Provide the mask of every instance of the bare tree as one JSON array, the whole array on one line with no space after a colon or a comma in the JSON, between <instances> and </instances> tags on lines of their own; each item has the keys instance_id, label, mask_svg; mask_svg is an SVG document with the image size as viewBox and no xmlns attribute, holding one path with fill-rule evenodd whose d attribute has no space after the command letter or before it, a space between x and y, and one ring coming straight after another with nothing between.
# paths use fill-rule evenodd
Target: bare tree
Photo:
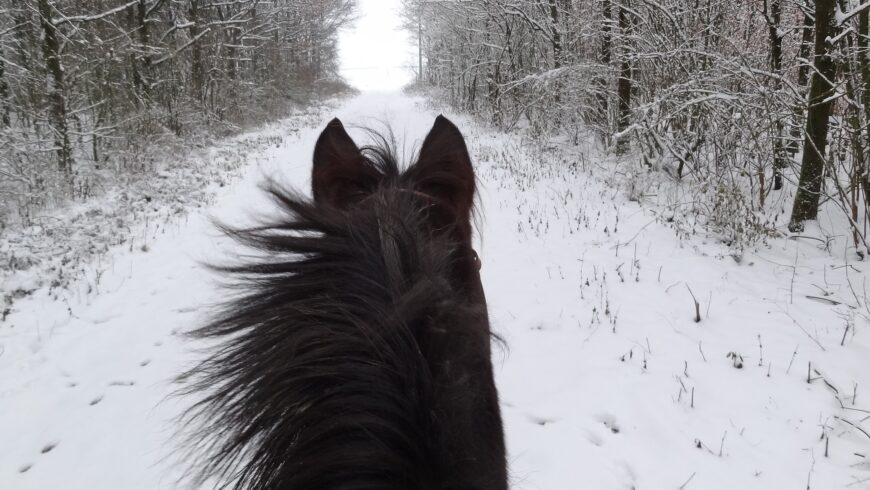
<instances>
[{"instance_id":1,"label":"bare tree","mask_svg":"<svg viewBox=\"0 0 870 490\"><path fill-rule=\"evenodd\" d=\"M338 29L354 19L355 0L274 0L235 0L227 2L201 0L0 0L0 222L13 218L26 220L41 206L70 199L87 199L95 189L154 170L150 159L139 156L159 149L159 137L186 138L190 133L223 131L279 115L284 106L330 87L340 87L336 54Z\"/></svg>"},{"instance_id":2,"label":"bare tree","mask_svg":"<svg viewBox=\"0 0 870 490\"><path fill-rule=\"evenodd\" d=\"M504 127L525 124L537 138L592 128L612 152L643 162L648 171L660 171L691 189L696 198L685 210L686 215L705 216L704 222L735 245L761 240L788 224L781 216L782 202L796 190L795 155L803 154L802 170L811 175L799 185L796 209L810 211L805 217L815 217L822 180L829 178L832 201L850 216L850 225L858 236L866 218L866 154L870 145L867 66L866 1L841 0L839 16L821 18L813 9L832 7L834 1L782 0L686 1L682 0L461 0L405 0L407 14L421 40L421 57L428 82L441 88L445 99L462 109L471 110ZM825 158L820 117L834 110L852 119L836 119L837 159ZM850 61L839 70L825 60L833 57ZM826 48L825 54L813 56L814 38L816 49ZM831 17L837 25L818 26ZM828 45L820 46L818 41L828 37ZM807 191L817 197L807 201Z\"/></svg>"},{"instance_id":3,"label":"bare tree","mask_svg":"<svg viewBox=\"0 0 870 490\"><path fill-rule=\"evenodd\" d=\"M804 150L799 181L789 226L790 231L803 230L803 221L815 219L818 212L824 166L830 115L833 101L836 66L833 56L833 47L828 39L835 35L837 28L835 16L837 5L835 0L815 0L815 36L813 70L809 95L806 123Z\"/></svg>"},{"instance_id":4,"label":"bare tree","mask_svg":"<svg viewBox=\"0 0 870 490\"><path fill-rule=\"evenodd\" d=\"M53 18L55 11L51 0L38 0L38 11L43 32L42 49L48 77L46 85L48 89L47 96L50 104L49 117L51 128L54 133L58 167L61 172L66 176L68 181L71 179L73 163L72 151L67 122L66 83L61 58L61 47L60 34Z\"/></svg>"},{"instance_id":5,"label":"bare tree","mask_svg":"<svg viewBox=\"0 0 870 490\"><path fill-rule=\"evenodd\" d=\"M781 28L781 0L764 0L764 14L768 27L768 33L770 45L770 69L772 74L771 81L771 89L773 93L778 94L782 86L782 40L783 34ZM772 143L773 147L773 161L774 190L780 190L783 186L782 170L787 166L785 150L783 143L783 122L779 115L775 115L774 119Z\"/></svg>"},{"instance_id":6,"label":"bare tree","mask_svg":"<svg viewBox=\"0 0 870 490\"><path fill-rule=\"evenodd\" d=\"M620 67L617 85L618 112L617 125L617 132L621 134L617 146L617 150L621 155L629 150L629 138L625 133L631 123L632 73L632 66L631 59L633 55L631 44L631 7L630 0L620 0L618 12L618 26L620 33L622 47L620 55Z\"/></svg>"}]
</instances>

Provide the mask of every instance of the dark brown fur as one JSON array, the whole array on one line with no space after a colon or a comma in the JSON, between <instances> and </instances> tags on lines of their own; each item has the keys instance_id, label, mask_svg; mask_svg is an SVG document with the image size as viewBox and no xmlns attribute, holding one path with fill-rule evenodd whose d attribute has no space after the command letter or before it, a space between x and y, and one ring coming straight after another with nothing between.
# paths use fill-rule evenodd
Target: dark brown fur
<instances>
[{"instance_id":1,"label":"dark brown fur","mask_svg":"<svg viewBox=\"0 0 870 490\"><path fill-rule=\"evenodd\" d=\"M283 217L259 228L225 230L240 242L262 253L262 259L218 269L234 278L241 294L225 306L213 322L193 332L194 337L217 340L213 355L185 375L186 393L199 392L203 398L186 416L200 427L193 444L205 449L200 477L216 477L223 486L238 489L409 489L507 489L504 439L490 355L491 336L476 255L471 246L471 215L475 189L474 176L464 140L454 124L439 116L422 146L416 163L401 173L389 145L358 149L337 119L328 124L316 145L312 178L313 201L273 184L266 188L283 210Z\"/></svg>"}]
</instances>

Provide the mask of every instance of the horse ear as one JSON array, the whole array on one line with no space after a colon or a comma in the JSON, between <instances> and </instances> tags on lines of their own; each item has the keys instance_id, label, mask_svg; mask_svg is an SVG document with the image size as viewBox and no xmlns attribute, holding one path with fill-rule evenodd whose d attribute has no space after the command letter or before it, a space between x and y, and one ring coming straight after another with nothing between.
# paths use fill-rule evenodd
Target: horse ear
<instances>
[{"instance_id":1,"label":"horse ear","mask_svg":"<svg viewBox=\"0 0 870 490\"><path fill-rule=\"evenodd\" d=\"M314 200L319 203L329 204L344 208L350 203L358 201L361 196L377 182L377 173L368 164L362 153L346 131L339 119L336 118L329 122L319 137L314 150L312 176L312 192Z\"/></svg>"},{"instance_id":2,"label":"horse ear","mask_svg":"<svg viewBox=\"0 0 870 490\"><path fill-rule=\"evenodd\" d=\"M463 136L457 127L444 116L439 115L421 147L418 160L414 167L414 180L416 189L452 206L458 218L466 222L470 220L470 215L473 204L475 188L475 178L469 154Z\"/></svg>"}]
</instances>

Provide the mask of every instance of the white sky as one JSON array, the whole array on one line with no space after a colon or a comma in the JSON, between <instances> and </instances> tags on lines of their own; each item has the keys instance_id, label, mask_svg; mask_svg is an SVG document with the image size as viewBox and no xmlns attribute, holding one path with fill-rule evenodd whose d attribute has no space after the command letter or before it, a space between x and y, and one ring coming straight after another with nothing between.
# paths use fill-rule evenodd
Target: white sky
<instances>
[{"instance_id":1,"label":"white sky","mask_svg":"<svg viewBox=\"0 0 870 490\"><path fill-rule=\"evenodd\" d=\"M358 0L360 19L351 27L341 34L339 45L341 61L341 72L350 84L363 91L382 90L395 90L409 83L415 75L416 45L412 43L408 32L402 30L398 13L400 6L398 0Z\"/></svg>"}]
</instances>

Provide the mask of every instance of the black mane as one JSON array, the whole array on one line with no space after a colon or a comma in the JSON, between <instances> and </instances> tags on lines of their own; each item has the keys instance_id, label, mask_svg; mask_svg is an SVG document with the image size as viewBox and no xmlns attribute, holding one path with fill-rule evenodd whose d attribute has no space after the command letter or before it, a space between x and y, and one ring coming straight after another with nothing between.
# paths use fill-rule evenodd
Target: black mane
<instances>
[{"instance_id":1,"label":"black mane","mask_svg":"<svg viewBox=\"0 0 870 490\"><path fill-rule=\"evenodd\" d=\"M191 332L195 338L218 340L211 356L183 376L184 394L199 393L202 398L183 417L197 428L190 440L199 457L198 479L217 477L224 487L239 489L403 489L504 488L504 454L484 454L475 431L483 431L479 406L496 411L498 437L502 438L489 357L489 333L484 303L471 301L454 273L462 248L452 228L428 226L433 204L414 190L419 168L401 173L389 145L363 148L364 165L378 177L363 199L347 208L318 203L270 181L265 188L280 208L281 216L261 226L243 229L221 227L232 238L257 253L258 258L214 269L230 277L238 293L208 324ZM502 469L480 472L483 462Z\"/></svg>"}]
</instances>

